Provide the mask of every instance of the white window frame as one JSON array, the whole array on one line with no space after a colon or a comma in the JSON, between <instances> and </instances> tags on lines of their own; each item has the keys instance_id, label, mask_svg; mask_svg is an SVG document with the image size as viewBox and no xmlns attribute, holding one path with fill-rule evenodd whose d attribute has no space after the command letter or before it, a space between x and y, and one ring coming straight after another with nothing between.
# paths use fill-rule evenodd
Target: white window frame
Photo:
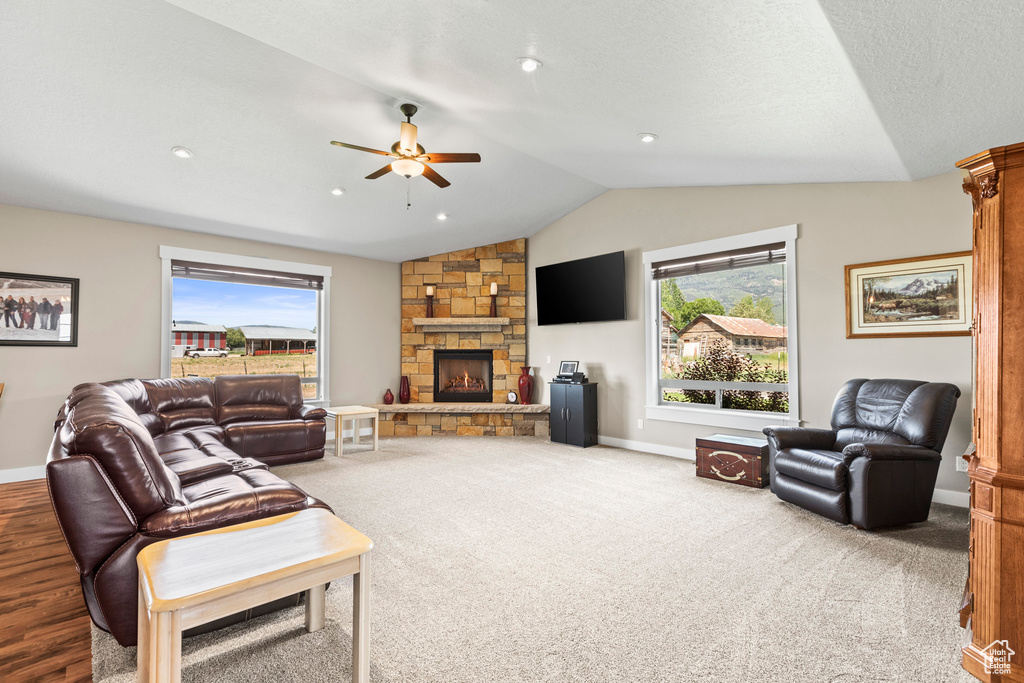
<instances>
[{"instance_id":1,"label":"white window frame","mask_svg":"<svg viewBox=\"0 0 1024 683\"><path fill-rule=\"evenodd\" d=\"M798 226L794 224L775 228L647 252L643 254L645 286L644 316L646 360L646 394L645 411L647 419L686 423L754 431L770 425L799 426L799 396L796 264L796 245ZM660 308L659 281L653 277L652 263L740 249L779 242L786 242L786 276L787 350L789 359L788 382L789 413L762 412L703 407L693 404L680 403L671 405L662 402L659 384L661 369L660 344Z\"/></svg>"},{"instance_id":2,"label":"white window frame","mask_svg":"<svg viewBox=\"0 0 1024 683\"><path fill-rule=\"evenodd\" d=\"M329 361L330 345L329 341L330 279L333 269L328 266L285 261L160 245L159 254L162 261L161 322L161 377L171 377L172 299L173 284L171 266L173 260L190 261L231 267L250 268L323 277L323 288L318 296L317 325L317 362L318 398L306 399L305 403L322 407L328 406L330 401L329 378Z\"/></svg>"}]
</instances>

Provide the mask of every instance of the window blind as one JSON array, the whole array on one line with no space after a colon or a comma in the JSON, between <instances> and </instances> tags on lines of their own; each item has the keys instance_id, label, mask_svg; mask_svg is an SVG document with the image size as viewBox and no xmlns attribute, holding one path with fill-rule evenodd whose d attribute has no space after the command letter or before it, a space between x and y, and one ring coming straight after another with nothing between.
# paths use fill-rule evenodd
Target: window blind
<instances>
[{"instance_id":1,"label":"window blind","mask_svg":"<svg viewBox=\"0 0 1024 683\"><path fill-rule=\"evenodd\" d=\"M289 288L323 290L323 276L281 272L176 260L171 261L171 273L172 277Z\"/></svg>"},{"instance_id":2,"label":"window blind","mask_svg":"<svg viewBox=\"0 0 1024 683\"><path fill-rule=\"evenodd\" d=\"M785 242L770 244L657 262L651 264L653 276L656 280L723 271L737 268L784 263L786 259Z\"/></svg>"}]
</instances>

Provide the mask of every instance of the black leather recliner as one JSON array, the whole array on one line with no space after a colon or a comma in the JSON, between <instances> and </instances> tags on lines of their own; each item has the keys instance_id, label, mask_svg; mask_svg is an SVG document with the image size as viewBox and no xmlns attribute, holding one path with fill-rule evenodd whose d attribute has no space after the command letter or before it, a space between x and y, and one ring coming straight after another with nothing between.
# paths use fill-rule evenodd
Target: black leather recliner
<instances>
[{"instance_id":1,"label":"black leather recliner","mask_svg":"<svg viewBox=\"0 0 1024 683\"><path fill-rule=\"evenodd\" d=\"M961 391L954 384L892 379L852 379L844 385L833 403L830 430L789 427L768 427L763 430L770 443L770 488L779 498L836 521L868 529L920 522L927 520L943 446Z\"/></svg>"}]
</instances>

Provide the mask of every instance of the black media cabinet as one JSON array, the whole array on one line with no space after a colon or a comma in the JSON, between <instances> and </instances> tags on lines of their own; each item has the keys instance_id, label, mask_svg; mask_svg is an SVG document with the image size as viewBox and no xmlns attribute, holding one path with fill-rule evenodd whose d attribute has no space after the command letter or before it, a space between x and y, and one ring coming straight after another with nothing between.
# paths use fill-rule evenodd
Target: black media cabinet
<instances>
[{"instance_id":1,"label":"black media cabinet","mask_svg":"<svg viewBox=\"0 0 1024 683\"><path fill-rule=\"evenodd\" d=\"M549 382L550 392L550 435L553 442L563 443L583 447L597 445L597 383L571 384L567 383Z\"/></svg>"}]
</instances>

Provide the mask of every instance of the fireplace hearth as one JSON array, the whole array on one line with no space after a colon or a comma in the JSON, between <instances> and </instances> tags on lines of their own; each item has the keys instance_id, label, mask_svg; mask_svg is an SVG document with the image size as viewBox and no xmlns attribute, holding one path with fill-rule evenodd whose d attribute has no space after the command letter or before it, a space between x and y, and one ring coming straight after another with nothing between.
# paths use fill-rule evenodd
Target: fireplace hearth
<instances>
[{"instance_id":1,"label":"fireplace hearth","mask_svg":"<svg viewBox=\"0 0 1024 683\"><path fill-rule=\"evenodd\" d=\"M489 350L434 350L434 402L491 402L493 398L491 389L493 378L493 353Z\"/></svg>"}]
</instances>

